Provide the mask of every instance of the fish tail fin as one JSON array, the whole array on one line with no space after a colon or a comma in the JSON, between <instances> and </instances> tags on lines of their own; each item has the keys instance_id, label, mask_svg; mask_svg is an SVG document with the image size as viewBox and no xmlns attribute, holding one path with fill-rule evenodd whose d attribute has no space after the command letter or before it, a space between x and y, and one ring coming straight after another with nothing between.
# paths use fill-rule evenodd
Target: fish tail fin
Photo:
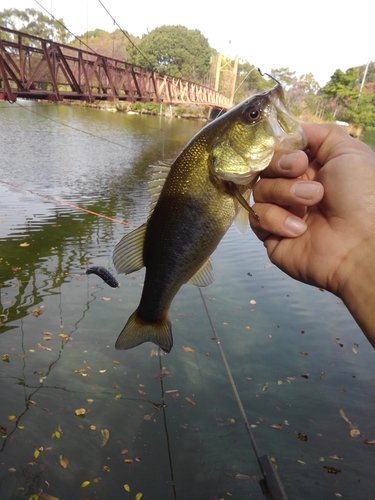
<instances>
[{"instance_id":1,"label":"fish tail fin","mask_svg":"<svg viewBox=\"0 0 375 500\"><path fill-rule=\"evenodd\" d=\"M171 322L167 316L164 321L156 323L146 323L138 317L136 310L129 318L125 326L119 336L114 347L118 350L125 350L130 349L145 342L150 341L154 343L167 353L171 351L173 344L172 331Z\"/></svg>"}]
</instances>

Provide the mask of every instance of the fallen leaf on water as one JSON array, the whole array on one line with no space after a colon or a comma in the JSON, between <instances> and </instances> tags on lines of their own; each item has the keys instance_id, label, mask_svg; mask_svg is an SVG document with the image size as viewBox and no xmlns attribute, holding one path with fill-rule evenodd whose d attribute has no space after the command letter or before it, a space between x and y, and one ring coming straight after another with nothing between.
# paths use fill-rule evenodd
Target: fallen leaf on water
<instances>
[{"instance_id":1,"label":"fallen leaf on water","mask_svg":"<svg viewBox=\"0 0 375 500\"><path fill-rule=\"evenodd\" d=\"M109 439L110 435L110 433L108 429L103 428L102 430L101 428L101 433L103 437L101 446L104 447L107 443Z\"/></svg>"},{"instance_id":2,"label":"fallen leaf on water","mask_svg":"<svg viewBox=\"0 0 375 500\"><path fill-rule=\"evenodd\" d=\"M350 420L347 418L343 410L341 408L339 411L341 417L349 424L351 424Z\"/></svg>"},{"instance_id":3,"label":"fallen leaf on water","mask_svg":"<svg viewBox=\"0 0 375 500\"><path fill-rule=\"evenodd\" d=\"M195 403L191 398L187 397L185 398L187 402L188 401L190 404L195 405Z\"/></svg>"},{"instance_id":4,"label":"fallen leaf on water","mask_svg":"<svg viewBox=\"0 0 375 500\"><path fill-rule=\"evenodd\" d=\"M103 471L108 472L109 474L110 470L109 466L103 466Z\"/></svg>"},{"instance_id":5,"label":"fallen leaf on water","mask_svg":"<svg viewBox=\"0 0 375 500\"><path fill-rule=\"evenodd\" d=\"M121 454L125 454L128 453L129 450L127 449L123 449L121 452Z\"/></svg>"},{"instance_id":6,"label":"fallen leaf on water","mask_svg":"<svg viewBox=\"0 0 375 500\"><path fill-rule=\"evenodd\" d=\"M245 474L237 473L236 475L235 473L235 478L238 479L250 479L250 476L249 476Z\"/></svg>"},{"instance_id":7,"label":"fallen leaf on water","mask_svg":"<svg viewBox=\"0 0 375 500\"><path fill-rule=\"evenodd\" d=\"M37 449L35 449L34 452L34 457L37 458L39 457L40 453L41 452Z\"/></svg>"},{"instance_id":8,"label":"fallen leaf on water","mask_svg":"<svg viewBox=\"0 0 375 500\"><path fill-rule=\"evenodd\" d=\"M271 424L270 427L272 428L281 430L283 427L283 425L281 424Z\"/></svg>"},{"instance_id":9,"label":"fallen leaf on water","mask_svg":"<svg viewBox=\"0 0 375 500\"><path fill-rule=\"evenodd\" d=\"M306 356L308 355L308 352L307 351L303 351L299 353L302 354Z\"/></svg>"},{"instance_id":10,"label":"fallen leaf on water","mask_svg":"<svg viewBox=\"0 0 375 500\"><path fill-rule=\"evenodd\" d=\"M352 350L355 355L357 355L357 351L356 347L352 347Z\"/></svg>"},{"instance_id":11,"label":"fallen leaf on water","mask_svg":"<svg viewBox=\"0 0 375 500\"><path fill-rule=\"evenodd\" d=\"M87 487L90 483L90 481L84 481L81 485L82 488Z\"/></svg>"},{"instance_id":12,"label":"fallen leaf on water","mask_svg":"<svg viewBox=\"0 0 375 500\"><path fill-rule=\"evenodd\" d=\"M7 433L7 428L2 426L0 426L0 433L4 435L8 434Z\"/></svg>"},{"instance_id":13,"label":"fallen leaf on water","mask_svg":"<svg viewBox=\"0 0 375 500\"><path fill-rule=\"evenodd\" d=\"M143 419L147 421L152 419L151 415L147 414L145 415L144 415Z\"/></svg>"},{"instance_id":14,"label":"fallen leaf on water","mask_svg":"<svg viewBox=\"0 0 375 500\"><path fill-rule=\"evenodd\" d=\"M268 387L268 382L267 382L263 385L262 390L262 391L266 391Z\"/></svg>"},{"instance_id":15,"label":"fallen leaf on water","mask_svg":"<svg viewBox=\"0 0 375 500\"><path fill-rule=\"evenodd\" d=\"M90 430L95 431L97 429L95 425L90 425L89 429L90 427Z\"/></svg>"},{"instance_id":16,"label":"fallen leaf on water","mask_svg":"<svg viewBox=\"0 0 375 500\"><path fill-rule=\"evenodd\" d=\"M77 409L75 410L75 414L78 416L85 415L86 413L86 409L82 408Z\"/></svg>"},{"instance_id":17,"label":"fallen leaf on water","mask_svg":"<svg viewBox=\"0 0 375 500\"><path fill-rule=\"evenodd\" d=\"M129 464L133 463L133 459L125 459L124 461L125 463Z\"/></svg>"},{"instance_id":18,"label":"fallen leaf on water","mask_svg":"<svg viewBox=\"0 0 375 500\"><path fill-rule=\"evenodd\" d=\"M336 455L330 455L329 457L332 459L339 460L343 460L343 458Z\"/></svg>"},{"instance_id":19,"label":"fallen leaf on water","mask_svg":"<svg viewBox=\"0 0 375 500\"><path fill-rule=\"evenodd\" d=\"M111 299L107 297L101 297L102 300L106 301L110 301Z\"/></svg>"},{"instance_id":20,"label":"fallen leaf on water","mask_svg":"<svg viewBox=\"0 0 375 500\"><path fill-rule=\"evenodd\" d=\"M304 435L299 432L297 434L297 438L302 441L306 441L308 440L308 436L306 435Z\"/></svg>"},{"instance_id":21,"label":"fallen leaf on water","mask_svg":"<svg viewBox=\"0 0 375 500\"><path fill-rule=\"evenodd\" d=\"M136 494L135 499L136 500L140 500L142 498L143 494L143 493L140 492Z\"/></svg>"},{"instance_id":22,"label":"fallen leaf on water","mask_svg":"<svg viewBox=\"0 0 375 500\"><path fill-rule=\"evenodd\" d=\"M175 390L169 390L165 391L165 394L169 393L173 393L178 392L178 389L173 389Z\"/></svg>"},{"instance_id":23,"label":"fallen leaf on water","mask_svg":"<svg viewBox=\"0 0 375 500\"><path fill-rule=\"evenodd\" d=\"M375 439L366 439L365 438L364 443L370 445L374 445L375 443Z\"/></svg>"},{"instance_id":24,"label":"fallen leaf on water","mask_svg":"<svg viewBox=\"0 0 375 500\"><path fill-rule=\"evenodd\" d=\"M3 356L2 354L2 361L7 362L9 362L9 356L8 354L4 354Z\"/></svg>"},{"instance_id":25,"label":"fallen leaf on water","mask_svg":"<svg viewBox=\"0 0 375 500\"><path fill-rule=\"evenodd\" d=\"M309 377L309 373L305 374L301 374L302 377L308 379Z\"/></svg>"},{"instance_id":26,"label":"fallen leaf on water","mask_svg":"<svg viewBox=\"0 0 375 500\"><path fill-rule=\"evenodd\" d=\"M357 437L361 434L359 430L357 429L351 429L350 431L350 435L353 437Z\"/></svg>"},{"instance_id":27,"label":"fallen leaf on water","mask_svg":"<svg viewBox=\"0 0 375 500\"><path fill-rule=\"evenodd\" d=\"M327 473L336 474L342 471L338 469L337 469L334 467L327 466L323 466L323 468L327 469Z\"/></svg>"},{"instance_id":28,"label":"fallen leaf on water","mask_svg":"<svg viewBox=\"0 0 375 500\"><path fill-rule=\"evenodd\" d=\"M21 242L20 247L28 247L30 244L26 242L22 243Z\"/></svg>"},{"instance_id":29,"label":"fallen leaf on water","mask_svg":"<svg viewBox=\"0 0 375 500\"><path fill-rule=\"evenodd\" d=\"M34 316L37 317L41 315L42 313L43 315L43 310L41 309L34 309L31 311Z\"/></svg>"},{"instance_id":30,"label":"fallen leaf on water","mask_svg":"<svg viewBox=\"0 0 375 500\"><path fill-rule=\"evenodd\" d=\"M182 346L182 347L186 352L190 352L191 353L195 352L194 349L191 348L186 346Z\"/></svg>"},{"instance_id":31,"label":"fallen leaf on water","mask_svg":"<svg viewBox=\"0 0 375 500\"><path fill-rule=\"evenodd\" d=\"M87 402L90 404L94 402L94 400L90 398L91 399L87 399Z\"/></svg>"},{"instance_id":32,"label":"fallen leaf on water","mask_svg":"<svg viewBox=\"0 0 375 500\"><path fill-rule=\"evenodd\" d=\"M140 389L138 391L139 394L144 395L146 394L145 391L144 391Z\"/></svg>"},{"instance_id":33,"label":"fallen leaf on water","mask_svg":"<svg viewBox=\"0 0 375 500\"><path fill-rule=\"evenodd\" d=\"M103 369L98 371L101 373L105 373L106 371L106 369Z\"/></svg>"},{"instance_id":34,"label":"fallen leaf on water","mask_svg":"<svg viewBox=\"0 0 375 500\"><path fill-rule=\"evenodd\" d=\"M46 493L43 492L39 494L38 497L39 500L60 500L57 497L50 495Z\"/></svg>"},{"instance_id":35,"label":"fallen leaf on water","mask_svg":"<svg viewBox=\"0 0 375 500\"><path fill-rule=\"evenodd\" d=\"M256 304L256 301L253 299L251 299L250 302L250 304Z\"/></svg>"},{"instance_id":36,"label":"fallen leaf on water","mask_svg":"<svg viewBox=\"0 0 375 500\"><path fill-rule=\"evenodd\" d=\"M306 465L306 462L305 462L301 460L297 460L297 464L298 463L302 465Z\"/></svg>"},{"instance_id":37,"label":"fallen leaf on water","mask_svg":"<svg viewBox=\"0 0 375 500\"><path fill-rule=\"evenodd\" d=\"M61 455L59 457L59 462L61 466L61 467L66 468L67 468L69 462L68 461L68 460Z\"/></svg>"},{"instance_id":38,"label":"fallen leaf on water","mask_svg":"<svg viewBox=\"0 0 375 500\"><path fill-rule=\"evenodd\" d=\"M122 399L122 395L120 394L116 394L115 398L119 400L120 399Z\"/></svg>"},{"instance_id":39,"label":"fallen leaf on water","mask_svg":"<svg viewBox=\"0 0 375 500\"><path fill-rule=\"evenodd\" d=\"M8 420L11 421L17 420L16 419L17 417L13 415L9 415L11 416L8 416Z\"/></svg>"},{"instance_id":40,"label":"fallen leaf on water","mask_svg":"<svg viewBox=\"0 0 375 500\"><path fill-rule=\"evenodd\" d=\"M139 462L137 463L141 462L141 458L139 457L135 457L135 461Z\"/></svg>"},{"instance_id":41,"label":"fallen leaf on water","mask_svg":"<svg viewBox=\"0 0 375 500\"><path fill-rule=\"evenodd\" d=\"M325 376L325 372L323 372L325 371L321 372L320 377L321 379Z\"/></svg>"},{"instance_id":42,"label":"fallen leaf on water","mask_svg":"<svg viewBox=\"0 0 375 500\"><path fill-rule=\"evenodd\" d=\"M283 382L280 380L276 383L278 383L278 385L282 385Z\"/></svg>"},{"instance_id":43,"label":"fallen leaf on water","mask_svg":"<svg viewBox=\"0 0 375 500\"><path fill-rule=\"evenodd\" d=\"M124 489L128 492L130 492L130 486L128 484L124 484Z\"/></svg>"}]
</instances>

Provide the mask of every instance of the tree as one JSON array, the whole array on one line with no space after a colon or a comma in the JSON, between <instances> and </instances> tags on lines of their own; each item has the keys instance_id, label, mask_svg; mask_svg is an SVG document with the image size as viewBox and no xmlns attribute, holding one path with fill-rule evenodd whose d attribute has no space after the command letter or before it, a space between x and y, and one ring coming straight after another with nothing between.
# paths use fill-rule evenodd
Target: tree
<instances>
[{"instance_id":1,"label":"tree","mask_svg":"<svg viewBox=\"0 0 375 500\"><path fill-rule=\"evenodd\" d=\"M263 78L259 72L258 68L252 64L247 61L241 61L238 66L236 89L235 102L238 103L250 96L256 93L264 91L272 87L274 82L268 78Z\"/></svg>"},{"instance_id":2,"label":"tree","mask_svg":"<svg viewBox=\"0 0 375 500\"><path fill-rule=\"evenodd\" d=\"M4 9L0 14L0 23L1 25L13 30L24 31L31 35L53 40L59 43L67 43L71 37L71 35L68 30L64 28L64 24L62 19L58 20L53 20L39 11L29 8L24 11L16 9Z\"/></svg>"},{"instance_id":3,"label":"tree","mask_svg":"<svg viewBox=\"0 0 375 500\"><path fill-rule=\"evenodd\" d=\"M213 52L207 40L199 30L191 30L181 25L175 26L168 26L164 25L151 31L143 36L137 47L139 51L132 50L132 62L137 65L142 66L150 66L162 73L166 73L170 76L199 81L203 79L209 71L211 58Z\"/></svg>"},{"instance_id":4,"label":"tree","mask_svg":"<svg viewBox=\"0 0 375 500\"><path fill-rule=\"evenodd\" d=\"M297 79L295 75L295 71L292 71L288 68L281 68L277 69L272 69L270 74L284 86L287 87L296 83Z\"/></svg>"}]
</instances>

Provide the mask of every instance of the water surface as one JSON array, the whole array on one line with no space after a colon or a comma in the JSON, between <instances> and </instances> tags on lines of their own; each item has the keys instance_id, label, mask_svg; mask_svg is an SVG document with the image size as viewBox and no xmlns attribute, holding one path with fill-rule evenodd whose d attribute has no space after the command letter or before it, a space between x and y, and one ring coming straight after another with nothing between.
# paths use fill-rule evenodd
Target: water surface
<instances>
[{"instance_id":1,"label":"water surface","mask_svg":"<svg viewBox=\"0 0 375 500\"><path fill-rule=\"evenodd\" d=\"M111 255L114 247L124 234L145 221L148 212L147 165L161 158L173 158L203 123L124 114L20 101L21 105L0 104L1 158L0 192L0 355L1 398L0 499L27 499L41 492L63 499L112 499L133 498L140 492L143 499L263 499L258 483L260 475L197 288L186 284L177 295L170 310L174 331L174 346L171 354L159 358L154 345L148 343L126 352L114 350L115 339L140 300L144 271L118 277L122 288L112 290L97 277L84 275L90 265L102 265L114 272ZM375 439L375 394L374 351L340 301L334 296L290 279L269 262L262 245L249 230L243 237L232 227L213 256L216 283L203 291L260 450L274 459L289 499L373 498L374 447L364 444L364 439ZM122 224L81 211L76 206L126 222ZM351 426L362 432L356 439L350 436ZM82 407L87 411L83 419L74 412ZM105 430L109 431L109 441L102 446Z\"/></svg>"}]
</instances>

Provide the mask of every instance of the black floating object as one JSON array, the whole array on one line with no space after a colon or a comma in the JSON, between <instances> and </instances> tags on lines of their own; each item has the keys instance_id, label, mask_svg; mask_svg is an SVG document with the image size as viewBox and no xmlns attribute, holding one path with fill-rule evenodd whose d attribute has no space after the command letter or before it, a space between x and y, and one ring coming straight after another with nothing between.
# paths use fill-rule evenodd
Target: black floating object
<instances>
[{"instance_id":1,"label":"black floating object","mask_svg":"<svg viewBox=\"0 0 375 500\"><path fill-rule=\"evenodd\" d=\"M105 268L101 266L95 266L88 269L87 268L86 274L95 274L101 278L102 278L104 282L113 288L117 288L119 285L118 281L117 281L111 273Z\"/></svg>"}]
</instances>

